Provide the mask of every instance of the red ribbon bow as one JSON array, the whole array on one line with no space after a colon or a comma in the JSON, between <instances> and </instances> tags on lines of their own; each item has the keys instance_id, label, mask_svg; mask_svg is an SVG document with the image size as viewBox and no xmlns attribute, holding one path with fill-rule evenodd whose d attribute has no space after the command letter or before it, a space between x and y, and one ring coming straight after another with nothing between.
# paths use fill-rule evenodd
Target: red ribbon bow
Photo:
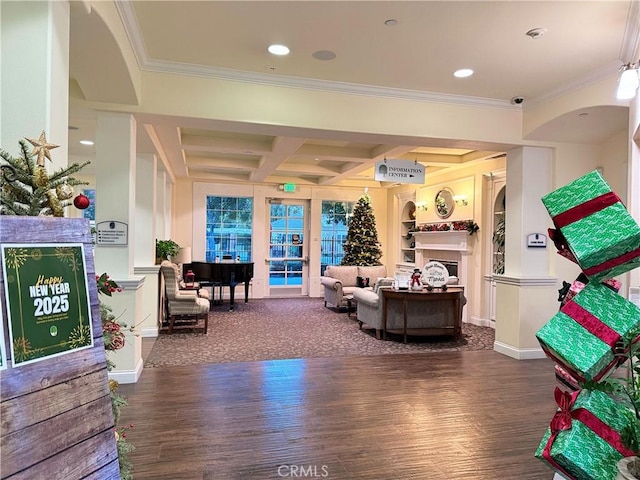
<instances>
[{"instance_id":1,"label":"red ribbon bow","mask_svg":"<svg viewBox=\"0 0 640 480\"><path fill-rule=\"evenodd\" d=\"M563 391L556 387L554 394L555 399L559 409L550 422L550 427L552 434L562 431L571 429L572 419L570 411L575 401L577 395L577 391L573 394Z\"/></svg>"}]
</instances>

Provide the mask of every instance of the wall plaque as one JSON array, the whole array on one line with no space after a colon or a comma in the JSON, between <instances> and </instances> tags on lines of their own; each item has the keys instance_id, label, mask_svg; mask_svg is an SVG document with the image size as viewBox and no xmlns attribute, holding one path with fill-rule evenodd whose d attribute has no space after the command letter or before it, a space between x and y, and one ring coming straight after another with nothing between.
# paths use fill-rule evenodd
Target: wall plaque
<instances>
[{"instance_id":1,"label":"wall plaque","mask_svg":"<svg viewBox=\"0 0 640 480\"><path fill-rule=\"evenodd\" d=\"M527 235L527 247L532 248L546 248L546 239L547 239L546 235L539 233L535 233Z\"/></svg>"},{"instance_id":2,"label":"wall plaque","mask_svg":"<svg viewBox=\"0 0 640 480\"><path fill-rule=\"evenodd\" d=\"M96 244L99 245L124 246L128 245L128 224L121 222L111 220L113 221L105 221L101 222L96 225Z\"/></svg>"}]
</instances>

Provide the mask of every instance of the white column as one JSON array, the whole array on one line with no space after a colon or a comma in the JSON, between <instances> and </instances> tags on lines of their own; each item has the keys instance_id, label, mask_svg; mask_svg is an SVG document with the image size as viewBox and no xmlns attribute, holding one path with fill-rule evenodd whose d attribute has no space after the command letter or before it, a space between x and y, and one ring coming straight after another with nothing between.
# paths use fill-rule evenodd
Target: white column
<instances>
[{"instance_id":1,"label":"white column","mask_svg":"<svg viewBox=\"0 0 640 480\"><path fill-rule=\"evenodd\" d=\"M136 230L134 258L134 274L144 276L145 280L142 293L142 322L140 326L141 336L146 337L156 337L158 333L159 290L159 265L155 265L155 241L157 200L156 187L156 182L148 179L157 179L157 157L152 154L137 154L136 194Z\"/></svg>"},{"instance_id":2,"label":"white column","mask_svg":"<svg viewBox=\"0 0 640 480\"><path fill-rule=\"evenodd\" d=\"M130 114L112 113L100 113L97 120L95 165L96 175L96 225L105 221L119 221L128 225L128 246L110 246L96 245L96 271L110 270L112 276L127 278L133 275L135 226L135 197L136 163L135 153L136 129L135 119Z\"/></svg>"},{"instance_id":3,"label":"white column","mask_svg":"<svg viewBox=\"0 0 640 480\"><path fill-rule=\"evenodd\" d=\"M551 317L558 309L556 279L550 275L550 255L556 255L552 242L547 242L547 248L528 248L525 237L533 233L545 234L551 223L548 214L541 201L542 196L554 190L552 180L553 152L550 148L522 147L507 152L506 207L505 274L494 276L497 285L495 350L515 358L524 359L545 357L534 335Z\"/></svg>"},{"instance_id":4,"label":"white column","mask_svg":"<svg viewBox=\"0 0 640 480\"><path fill-rule=\"evenodd\" d=\"M162 240L170 238L168 234L167 235L165 212L167 175L165 171L158 170L156 178L156 211L155 238Z\"/></svg>"},{"instance_id":5,"label":"white column","mask_svg":"<svg viewBox=\"0 0 640 480\"><path fill-rule=\"evenodd\" d=\"M128 245L101 245L99 239L95 249L96 273L107 272L125 291L100 299L113 308L113 314L129 327L134 327L137 331L127 336L125 348L108 354L116 366L110 376L121 382L128 383L136 381L142 370L140 324L145 319L142 307L144 278L134 276L134 257L136 230L135 226L136 148L136 122L132 115L117 113L99 113L97 122L95 167L96 171L96 227L102 222L117 221L128 225Z\"/></svg>"},{"instance_id":6,"label":"white column","mask_svg":"<svg viewBox=\"0 0 640 480\"><path fill-rule=\"evenodd\" d=\"M156 182L148 179L157 179L157 157L152 154L137 154L136 203L135 207L136 217L136 228L137 234L134 240L135 244L135 266L153 265L155 262L155 240L157 203Z\"/></svg>"},{"instance_id":7,"label":"white column","mask_svg":"<svg viewBox=\"0 0 640 480\"><path fill-rule=\"evenodd\" d=\"M52 162L47 165L49 172L68 165L68 107L70 2L55 1L21 2L0 2L0 106L0 146L16 157L19 151L18 141L26 137L37 138L43 130L49 142L61 146L51 151Z\"/></svg>"}]
</instances>

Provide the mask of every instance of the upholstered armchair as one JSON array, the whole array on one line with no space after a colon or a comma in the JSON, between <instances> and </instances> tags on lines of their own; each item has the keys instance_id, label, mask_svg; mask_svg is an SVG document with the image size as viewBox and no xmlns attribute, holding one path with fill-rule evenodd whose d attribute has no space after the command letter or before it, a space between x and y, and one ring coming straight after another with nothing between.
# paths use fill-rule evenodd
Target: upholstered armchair
<instances>
[{"instance_id":1,"label":"upholstered armchair","mask_svg":"<svg viewBox=\"0 0 640 480\"><path fill-rule=\"evenodd\" d=\"M347 305L354 292L364 286L372 286L378 278L386 277L386 269L384 265L376 266L341 266L327 266L324 274L321 278L321 283L324 288L324 306L331 305L339 308ZM359 277L363 283L358 283Z\"/></svg>"},{"instance_id":2,"label":"upholstered armchair","mask_svg":"<svg viewBox=\"0 0 640 480\"><path fill-rule=\"evenodd\" d=\"M208 318L210 307L209 292L203 289L197 290L181 290L179 287L179 279L177 266L170 262L165 260L160 264L160 270L164 278L165 284L165 293L167 313L169 321L169 325L168 334L173 333L174 324L176 320L204 320L204 332L206 335L208 328Z\"/></svg>"}]
</instances>

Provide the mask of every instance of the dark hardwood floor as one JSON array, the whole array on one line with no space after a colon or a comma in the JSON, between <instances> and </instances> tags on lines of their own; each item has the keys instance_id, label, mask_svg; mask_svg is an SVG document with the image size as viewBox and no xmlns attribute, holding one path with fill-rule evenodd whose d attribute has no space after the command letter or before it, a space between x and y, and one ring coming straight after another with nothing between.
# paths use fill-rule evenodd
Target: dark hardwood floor
<instances>
[{"instance_id":1,"label":"dark hardwood floor","mask_svg":"<svg viewBox=\"0 0 640 480\"><path fill-rule=\"evenodd\" d=\"M127 396L130 404L122 409L122 422L135 424L127 436L136 447L132 457L135 479L265 480L287 478L322 478L336 480L430 480L473 479L551 480L554 472L533 455L555 410L553 398L555 379L551 360L518 361L492 351L464 352L323 358L144 369L138 384L120 385L120 392Z\"/></svg>"}]
</instances>

